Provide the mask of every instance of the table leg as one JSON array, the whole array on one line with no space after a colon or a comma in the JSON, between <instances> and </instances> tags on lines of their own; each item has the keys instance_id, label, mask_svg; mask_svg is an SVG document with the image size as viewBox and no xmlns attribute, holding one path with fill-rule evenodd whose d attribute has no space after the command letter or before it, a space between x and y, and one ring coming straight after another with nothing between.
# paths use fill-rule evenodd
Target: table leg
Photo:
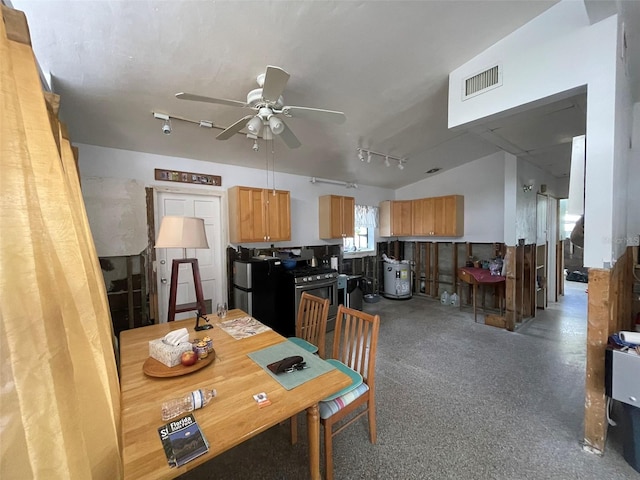
<instances>
[{"instance_id":1,"label":"table leg","mask_svg":"<svg viewBox=\"0 0 640 480\"><path fill-rule=\"evenodd\" d=\"M474 283L473 286L473 304L474 318L474 322L477 322L476 304L477 288L477 283Z\"/></svg>"},{"instance_id":2,"label":"table leg","mask_svg":"<svg viewBox=\"0 0 640 480\"><path fill-rule=\"evenodd\" d=\"M315 404L308 408L307 409L307 417L308 439L309 451L310 473L310 478L313 480L321 480L320 469L320 426L318 404Z\"/></svg>"}]
</instances>

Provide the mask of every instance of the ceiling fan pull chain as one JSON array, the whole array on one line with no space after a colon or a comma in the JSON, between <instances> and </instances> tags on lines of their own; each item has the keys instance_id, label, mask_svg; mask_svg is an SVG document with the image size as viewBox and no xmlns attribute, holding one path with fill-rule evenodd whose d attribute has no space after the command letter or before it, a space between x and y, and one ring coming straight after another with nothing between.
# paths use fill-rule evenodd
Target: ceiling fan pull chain
<instances>
[{"instance_id":1,"label":"ceiling fan pull chain","mask_svg":"<svg viewBox=\"0 0 640 480\"><path fill-rule=\"evenodd\" d=\"M275 144L273 138L271 141L271 146L272 146L271 150L272 156L272 178L273 196L277 195L276 194L275 185Z\"/></svg>"}]
</instances>

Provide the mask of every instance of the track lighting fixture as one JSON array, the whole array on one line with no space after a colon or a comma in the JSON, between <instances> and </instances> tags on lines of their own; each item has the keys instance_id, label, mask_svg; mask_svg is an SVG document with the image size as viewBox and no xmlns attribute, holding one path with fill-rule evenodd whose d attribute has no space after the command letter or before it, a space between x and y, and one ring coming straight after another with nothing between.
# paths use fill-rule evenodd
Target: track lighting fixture
<instances>
[{"instance_id":1,"label":"track lighting fixture","mask_svg":"<svg viewBox=\"0 0 640 480\"><path fill-rule=\"evenodd\" d=\"M165 119L162 128L162 132L167 135L170 135L172 131L171 126L170 120L169 119Z\"/></svg>"},{"instance_id":2,"label":"track lighting fixture","mask_svg":"<svg viewBox=\"0 0 640 480\"><path fill-rule=\"evenodd\" d=\"M205 120L201 120L197 121L182 117L174 116L167 114L156 112L152 112L155 119L163 120L162 131L164 134L169 135L172 133L172 121L177 120L197 125L200 127L213 129L214 128L224 130L224 128L220 127L214 126L213 122Z\"/></svg>"},{"instance_id":3,"label":"track lighting fixture","mask_svg":"<svg viewBox=\"0 0 640 480\"><path fill-rule=\"evenodd\" d=\"M313 184L319 183L335 185L342 186L349 189L350 188L357 189L358 187L359 186L355 183L351 182L345 182L329 180L319 179L315 177L311 177L309 181Z\"/></svg>"},{"instance_id":4,"label":"track lighting fixture","mask_svg":"<svg viewBox=\"0 0 640 480\"><path fill-rule=\"evenodd\" d=\"M366 152L366 159L367 163L371 163L372 156L375 155L384 158L384 164L387 168L391 166L390 160L394 160L398 162L398 168L403 171L404 165L407 161L406 158L395 157L390 155L377 152L370 150L365 149L358 147L358 157L363 163L365 159L364 153Z\"/></svg>"}]
</instances>

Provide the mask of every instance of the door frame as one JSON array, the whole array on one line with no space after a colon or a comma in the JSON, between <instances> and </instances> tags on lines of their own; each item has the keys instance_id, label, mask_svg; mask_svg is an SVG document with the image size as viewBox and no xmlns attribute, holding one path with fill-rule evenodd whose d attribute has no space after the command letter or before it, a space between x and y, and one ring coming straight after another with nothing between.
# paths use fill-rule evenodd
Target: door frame
<instances>
[{"instance_id":1,"label":"door frame","mask_svg":"<svg viewBox=\"0 0 640 480\"><path fill-rule=\"evenodd\" d=\"M221 252L225 252L229 242L228 219L228 199L226 190L213 190L198 188L179 188L154 185L146 188L148 247L149 258L151 258L148 268L149 278L149 296L150 318L154 319L156 323L160 323L159 295L158 290L158 269L155 248L158 193L170 193L188 195L215 196L220 199L221 236L222 240ZM227 255L223 254L222 276L220 282L223 298L227 298L228 294Z\"/></svg>"}]
</instances>

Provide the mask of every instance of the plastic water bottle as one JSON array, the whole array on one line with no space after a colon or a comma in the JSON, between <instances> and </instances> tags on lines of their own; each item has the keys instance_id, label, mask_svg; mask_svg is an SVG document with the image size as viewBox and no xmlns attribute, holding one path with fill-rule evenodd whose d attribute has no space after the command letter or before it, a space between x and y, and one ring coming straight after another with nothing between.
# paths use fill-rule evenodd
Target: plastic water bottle
<instances>
[{"instance_id":1,"label":"plastic water bottle","mask_svg":"<svg viewBox=\"0 0 640 480\"><path fill-rule=\"evenodd\" d=\"M209 403L216 395L216 389L200 389L191 392L181 397L168 400L162 403L162 420L166 421L192 411L203 407Z\"/></svg>"},{"instance_id":2,"label":"plastic water bottle","mask_svg":"<svg viewBox=\"0 0 640 480\"><path fill-rule=\"evenodd\" d=\"M449 294L446 290L442 293L441 298L441 304L445 305L449 305L450 301L450 296Z\"/></svg>"},{"instance_id":3,"label":"plastic water bottle","mask_svg":"<svg viewBox=\"0 0 640 480\"><path fill-rule=\"evenodd\" d=\"M458 307L460 306L459 298L458 294L454 292L451 296L450 298L450 302L451 306Z\"/></svg>"}]
</instances>

